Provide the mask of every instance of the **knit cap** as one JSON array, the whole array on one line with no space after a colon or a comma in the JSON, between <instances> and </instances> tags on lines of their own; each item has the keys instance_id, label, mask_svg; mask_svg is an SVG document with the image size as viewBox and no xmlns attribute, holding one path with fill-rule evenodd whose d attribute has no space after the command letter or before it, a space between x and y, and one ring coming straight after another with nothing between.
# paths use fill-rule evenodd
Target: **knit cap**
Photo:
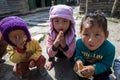
<instances>
[{"instance_id":1,"label":"knit cap","mask_svg":"<svg viewBox=\"0 0 120 80\"><path fill-rule=\"evenodd\" d=\"M27 37L27 41L28 43L31 39L31 36L29 30L28 32L28 27L24 20L22 18L15 16L11 16L3 18L0 22L0 29L2 33L2 35L5 41L9 44L13 46L17 46L11 42L8 36L11 31L16 30L22 30L26 33Z\"/></svg>"},{"instance_id":2,"label":"knit cap","mask_svg":"<svg viewBox=\"0 0 120 80\"><path fill-rule=\"evenodd\" d=\"M71 21L70 28L70 29L66 35L65 38L67 44L69 45L73 39L75 35L75 23L73 15L73 11L72 7L65 5L59 4L61 5L56 5L51 7L49 13L50 27L50 35L52 40L54 40L56 35L56 33L53 27L52 20L54 18L58 17L66 19Z\"/></svg>"}]
</instances>

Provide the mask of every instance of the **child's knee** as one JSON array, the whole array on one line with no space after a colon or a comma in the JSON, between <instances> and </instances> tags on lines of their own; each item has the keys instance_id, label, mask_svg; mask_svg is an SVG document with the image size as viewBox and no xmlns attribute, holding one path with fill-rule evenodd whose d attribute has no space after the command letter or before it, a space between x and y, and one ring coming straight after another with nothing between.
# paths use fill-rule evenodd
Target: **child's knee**
<instances>
[{"instance_id":1,"label":"child's knee","mask_svg":"<svg viewBox=\"0 0 120 80\"><path fill-rule=\"evenodd\" d=\"M29 72L30 71L28 65L29 64L23 63L18 63L20 64L16 64L13 69L13 74L18 77L23 76Z\"/></svg>"}]
</instances>

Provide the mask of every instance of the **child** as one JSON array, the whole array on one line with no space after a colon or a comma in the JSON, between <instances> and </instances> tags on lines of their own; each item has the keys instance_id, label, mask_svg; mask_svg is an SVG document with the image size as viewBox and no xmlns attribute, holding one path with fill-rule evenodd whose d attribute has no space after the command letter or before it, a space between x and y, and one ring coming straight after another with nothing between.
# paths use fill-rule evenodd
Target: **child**
<instances>
[{"instance_id":1,"label":"child","mask_svg":"<svg viewBox=\"0 0 120 80\"><path fill-rule=\"evenodd\" d=\"M114 73L116 77L116 80L120 80L120 56L116 58L115 58L113 67Z\"/></svg>"},{"instance_id":2,"label":"child","mask_svg":"<svg viewBox=\"0 0 120 80\"><path fill-rule=\"evenodd\" d=\"M73 56L74 56L75 46L75 24L73 16L73 11L71 7L66 5L55 5L57 6L52 6L50 9L49 16L50 14L49 20L50 18L50 32L48 36L47 43L47 52L49 56L49 62L45 65L47 70L51 70L52 66L53 67L55 59L55 57L61 58L65 57L71 60L72 60Z\"/></svg>"},{"instance_id":3,"label":"child","mask_svg":"<svg viewBox=\"0 0 120 80\"><path fill-rule=\"evenodd\" d=\"M92 75L94 78L94 80L109 80L109 74L111 74L111 72L110 68L112 65L113 60L115 55L115 48L113 44L107 40L108 34L109 34L107 28L107 19L103 16L105 15L95 12L97 13L92 13L88 14L82 19L81 24L80 32L81 38L77 40L76 45L76 51L75 58L74 58L76 62L75 67L74 65L74 70L75 72L80 71L81 75L87 78L80 77L80 80L88 80ZM84 66L79 66L82 65Z\"/></svg>"},{"instance_id":4,"label":"child","mask_svg":"<svg viewBox=\"0 0 120 80\"><path fill-rule=\"evenodd\" d=\"M16 64L13 69L13 71L14 75L19 77L23 77L30 71L29 67L30 68L37 66L38 69L42 69L44 67L45 61L46 60L44 56L42 56L42 50L37 40L31 38L30 32L28 30L27 25L24 20L16 16L5 17L1 22L1 26L0 24L1 28L0 29L1 29L4 40L10 45L7 49L8 49L8 53L10 54L10 60L14 63Z\"/></svg>"},{"instance_id":5,"label":"child","mask_svg":"<svg viewBox=\"0 0 120 80\"><path fill-rule=\"evenodd\" d=\"M2 34L0 30L0 64L5 62L5 60L1 58L8 52L6 51L7 45L7 44L4 40L2 36Z\"/></svg>"}]
</instances>

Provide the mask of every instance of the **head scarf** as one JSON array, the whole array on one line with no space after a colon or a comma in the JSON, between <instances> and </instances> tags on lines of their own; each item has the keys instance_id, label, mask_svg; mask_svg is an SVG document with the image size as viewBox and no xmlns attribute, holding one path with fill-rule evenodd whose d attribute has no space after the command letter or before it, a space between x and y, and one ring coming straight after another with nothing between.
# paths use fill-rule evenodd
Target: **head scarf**
<instances>
[{"instance_id":1,"label":"head scarf","mask_svg":"<svg viewBox=\"0 0 120 80\"><path fill-rule=\"evenodd\" d=\"M56 6L52 6L50 9L49 13L50 17L49 15L50 25L50 35L52 39L53 40L54 40L57 34L54 29L53 27L52 20L54 18L58 17L70 20L71 22L70 29L66 35L65 34L65 38L67 45L69 45L75 36L75 23L73 15L73 11L72 7L65 5L54 5Z\"/></svg>"},{"instance_id":2,"label":"head scarf","mask_svg":"<svg viewBox=\"0 0 120 80\"><path fill-rule=\"evenodd\" d=\"M9 44L13 46L17 46L10 41L8 36L11 31L16 30L22 30L26 33L27 37L27 41L28 43L31 39L31 36L29 30L28 32L28 27L24 20L22 18L15 16L9 16L11 17L6 17L0 21L0 29L2 33L2 35L5 41Z\"/></svg>"}]
</instances>

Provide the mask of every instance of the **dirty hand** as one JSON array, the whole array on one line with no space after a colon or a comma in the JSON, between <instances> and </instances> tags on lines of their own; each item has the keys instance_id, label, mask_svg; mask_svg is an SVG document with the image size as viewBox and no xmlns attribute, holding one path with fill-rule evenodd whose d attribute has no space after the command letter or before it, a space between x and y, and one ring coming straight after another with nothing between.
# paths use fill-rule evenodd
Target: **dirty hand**
<instances>
[{"instance_id":1,"label":"dirty hand","mask_svg":"<svg viewBox=\"0 0 120 80\"><path fill-rule=\"evenodd\" d=\"M80 69L81 74L87 78L90 78L93 74L94 76L95 68L95 67L91 65L87 66L85 66L81 71Z\"/></svg>"},{"instance_id":2,"label":"dirty hand","mask_svg":"<svg viewBox=\"0 0 120 80\"><path fill-rule=\"evenodd\" d=\"M74 71L77 72L77 71L82 69L84 67L80 65L84 65L83 64L81 60L77 60L75 66L74 67Z\"/></svg>"},{"instance_id":3,"label":"dirty hand","mask_svg":"<svg viewBox=\"0 0 120 80\"><path fill-rule=\"evenodd\" d=\"M63 49L66 45L66 43L63 31L60 31L60 44Z\"/></svg>"},{"instance_id":4,"label":"dirty hand","mask_svg":"<svg viewBox=\"0 0 120 80\"><path fill-rule=\"evenodd\" d=\"M35 62L34 61L30 61L29 66L30 68L35 67Z\"/></svg>"},{"instance_id":5,"label":"dirty hand","mask_svg":"<svg viewBox=\"0 0 120 80\"><path fill-rule=\"evenodd\" d=\"M53 44L56 48L59 47L60 43L60 38L61 40L60 36L61 38L61 31L60 31L57 36Z\"/></svg>"},{"instance_id":6,"label":"dirty hand","mask_svg":"<svg viewBox=\"0 0 120 80\"><path fill-rule=\"evenodd\" d=\"M23 61L28 61L31 56L32 56L33 52L31 51L27 51L26 50L25 55L23 59Z\"/></svg>"},{"instance_id":7,"label":"dirty hand","mask_svg":"<svg viewBox=\"0 0 120 80\"><path fill-rule=\"evenodd\" d=\"M30 50L31 51L26 51L25 59L26 58L30 58L28 57L32 56L33 52Z\"/></svg>"}]
</instances>

